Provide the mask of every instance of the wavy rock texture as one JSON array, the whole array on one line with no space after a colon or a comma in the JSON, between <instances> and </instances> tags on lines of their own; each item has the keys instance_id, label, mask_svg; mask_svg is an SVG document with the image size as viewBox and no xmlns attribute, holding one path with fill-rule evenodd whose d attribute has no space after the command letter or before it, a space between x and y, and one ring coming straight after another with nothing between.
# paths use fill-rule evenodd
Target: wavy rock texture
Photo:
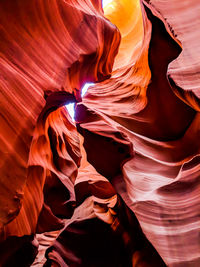
<instances>
[{"instance_id":1,"label":"wavy rock texture","mask_svg":"<svg viewBox=\"0 0 200 267\"><path fill-rule=\"evenodd\" d=\"M1 75L0 77L1 99L1 161L0 194L0 266L29 266L34 261L33 266L166 266L200 266L200 185L199 181L200 167L200 150L199 53L199 1L163 1L115 0L102 11L101 2L97 0L54 0L48 1L2 0L0 4L0 54ZM73 123L64 105L71 102L76 102L76 124ZM81 86L88 81L97 83L88 89L87 94L81 99Z\"/></svg>"},{"instance_id":2,"label":"wavy rock texture","mask_svg":"<svg viewBox=\"0 0 200 267\"><path fill-rule=\"evenodd\" d=\"M44 93L48 94L54 91L61 91L69 79L70 85L66 89L76 93L82 83L91 78L95 81L100 78L106 77L110 75L114 58L120 39L119 33L114 26L102 17L103 15L101 9L98 13L98 6L89 2L86 6L78 2L73 6L72 2L56 1L47 2L43 1L1 1L1 78L2 110L1 123L2 127L1 146L1 152L3 156L1 159L2 172L1 179L1 228L15 217L19 211L27 177L27 172L28 162L30 146L37 118L45 104ZM88 44L87 39L80 38L81 32L87 32L87 38L93 41ZM112 46L114 42L112 51L105 48L108 46Z\"/></svg>"}]
</instances>

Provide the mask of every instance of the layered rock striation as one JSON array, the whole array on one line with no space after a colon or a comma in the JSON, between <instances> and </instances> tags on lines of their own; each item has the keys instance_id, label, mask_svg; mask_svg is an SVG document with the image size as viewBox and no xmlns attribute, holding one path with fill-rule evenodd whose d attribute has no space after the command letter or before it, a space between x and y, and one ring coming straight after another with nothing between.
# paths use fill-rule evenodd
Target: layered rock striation
<instances>
[{"instance_id":1,"label":"layered rock striation","mask_svg":"<svg viewBox=\"0 0 200 267\"><path fill-rule=\"evenodd\" d=\"M48 1L2 0L0 4L0 55L1 129L0 222L0 266L118 266L153 266L192 267L200 265L200 181L200 116L199 91L200 79L198 74L200 69L199 52L199 15L200 6L198 1L159 1L120 0L112 1L103 11L101 0L54 0ZM70 117L64 105L75 102L75 123ZM83 98L81 98L81 88L87 82L94 82Z\"/></svg>"}]
</instances>

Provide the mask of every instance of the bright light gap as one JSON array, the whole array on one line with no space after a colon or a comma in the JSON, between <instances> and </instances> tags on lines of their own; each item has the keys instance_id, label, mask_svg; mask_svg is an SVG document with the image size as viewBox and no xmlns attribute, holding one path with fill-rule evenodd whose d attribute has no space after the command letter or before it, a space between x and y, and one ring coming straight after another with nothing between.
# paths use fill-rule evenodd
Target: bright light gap
<instances>
[{"instance_id":1,"label":"bright light gap","mask_svg":"<svg viewBox=\"0 0 200 267\"><path fill-rule=\"evenodd\" d=\"M71 103L67 105L66 106L67 110L72 119L72 121L74 121L75 113L75 103ZM82 87L81 94L82 98L86 93L87 91L90 86L94 85L94 83L84 83L86 84Z\"/></svg>"},{"instance_id":2,"label":"bright light gap","mask_svg":"<svg viewBox=\"0 0 200 267\"><path fill-rule=\"evenodd\" d=\"M74 122L75 112L75 103L71 103L67 105L66 104L67 111L68 109L69 114ZM85 83L83 87L82 86L81 95L83 97L85 95L87 91L90 86L94 85L94 83ZM112 2L114 1L112 0L102 0L102 5L103 9Z\"/></svg>"},{"instance_id":3,"label":"bright light gap","mask_svg":"<svg viewBox=\"0 0 200 267\"><path fill-rule=\"evenodd\" d=\"M103 9L110 3L114 0L102 0L102 5Z\"/></svg>"}]
</instances>

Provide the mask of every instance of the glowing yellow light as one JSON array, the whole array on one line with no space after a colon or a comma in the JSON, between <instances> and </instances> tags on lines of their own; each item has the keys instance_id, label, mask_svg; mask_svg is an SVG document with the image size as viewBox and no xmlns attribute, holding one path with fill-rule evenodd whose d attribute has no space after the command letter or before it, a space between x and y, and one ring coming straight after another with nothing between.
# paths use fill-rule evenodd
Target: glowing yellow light
<instances>
[{"instance_id":1,"label":"glowing yellow light","mask_svg":"<svg viewBox=\"0 0 200 267\"><path fill-rule=\"evenodd\" d=\"M109 13L114 11L116 4L116 0L104 0L102 1L102 5L104 12L105 13Z\"/></svg>"},{"instance_id":2,"label":"glowing yellow light","mask_svg":"<svg viewBox=\"0 0 200 267\"><path fill-rule=\"evenodd\" d=\"M136 62L138 54L141 49L144 31L143 26L143 21L140 3L140 0L109 0L109 2L106 1L104 4L102 1L104 12L104 16L119 29L121 36L121 41L118 53L116 57L114 62L113 71L120 67L120 68L131 62Z\"/></svg>"}]
</instances>

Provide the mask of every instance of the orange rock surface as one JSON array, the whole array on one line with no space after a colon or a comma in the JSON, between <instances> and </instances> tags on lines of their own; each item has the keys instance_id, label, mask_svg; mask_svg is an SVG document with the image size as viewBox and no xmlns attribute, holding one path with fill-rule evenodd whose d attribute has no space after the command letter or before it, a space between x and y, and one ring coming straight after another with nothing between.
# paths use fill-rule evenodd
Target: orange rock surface
<instances>
[{"instance_id":1,"label":"orange rock surface","mask_svg":"<svg viewBox=\"0 0 200 267\"><path fill-rule=\"evenodd\" d=\"M0 199L0 266L101 266L165 266L180 267L200 265L200 183L199 179L200 171L200 77L199 16L200 6L199 1L123 0L112 0L103 10L101 0L54 0L48 1L2 0L0 4L0 49L1 137L0 148L1 152ZM75 101L75 122L70 118L65 105ZM81 88L87 82L94 82L83 98L81 98Z\"/></svg>"}]
</instances>

